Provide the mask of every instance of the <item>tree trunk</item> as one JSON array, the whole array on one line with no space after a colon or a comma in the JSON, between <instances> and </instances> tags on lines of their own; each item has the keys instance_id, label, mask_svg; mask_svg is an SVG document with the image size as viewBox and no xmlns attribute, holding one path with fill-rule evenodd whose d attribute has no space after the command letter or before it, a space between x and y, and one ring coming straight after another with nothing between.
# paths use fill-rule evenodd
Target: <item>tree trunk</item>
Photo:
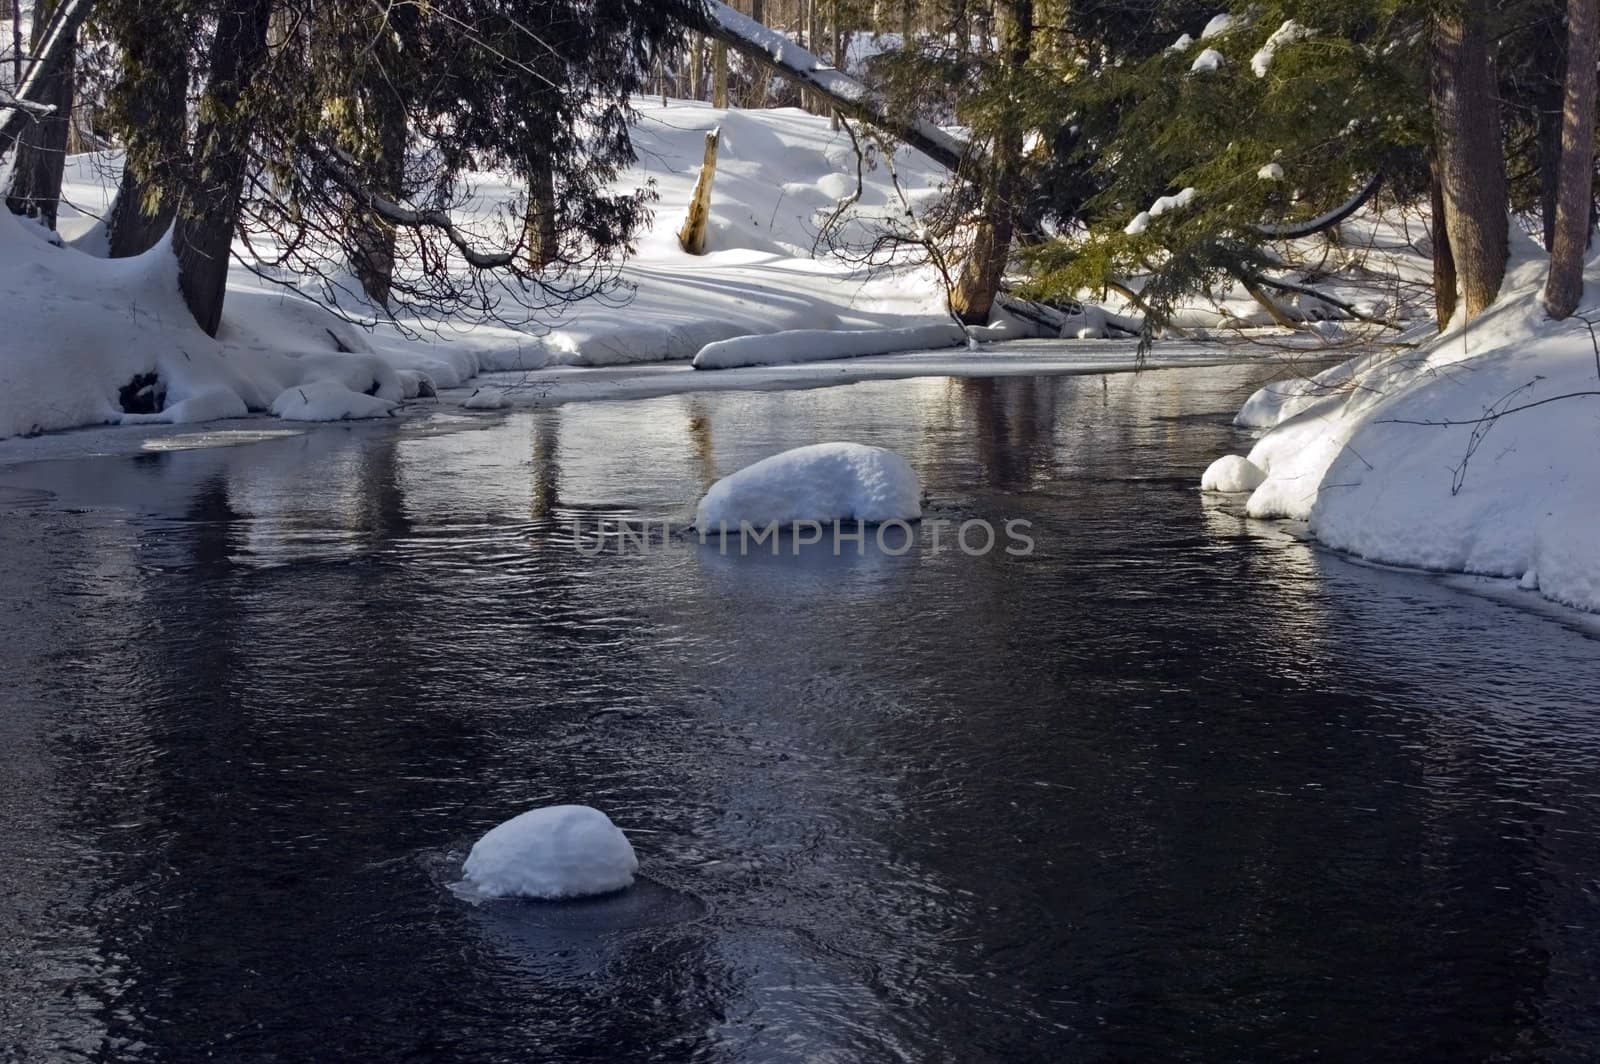
<instances>
[{"instance_id":1,"label":"tree trunk","mask_svg":"<svg viewBox=\"0 0 1600 1064\"><path fill-rule=\"evenodd\" d=\"M38 219L52 230L56 228L74 97L74 68L76 53L76 36L74 32L66 53L45 72L40 102L54 105L55 111L24 128L16 146L15 167L7 197L7 206L14 213ZM42 42L41 38L55 7L53 0L45 0L36 6L32 36L32 49L36 54Z\"/></svg>"},{"instance_id":2,"label":"tree trunk","mask_svg":"<svg viewBox=\"0 0 1600 1064\"><path fill-rule=\"evenodd\" d=\"M1436 322L1441 332L1445 329L1454 315L1457 304L1457 289L1458 279L1447 226L1442 187L1439 177L1439 166L1435 160L1430 179L1432 260L1436 310Z\"/></svg>"},{"instance_id":3,"label":"tree trunk","mask_svg":"<svg viewBox=\"0 0 1600 1064\"><path fill-rule=\"evenodd\" d=\"M974 244L962 264L949 300L952 312L968 324L986 324L1007 266L1014 229L1013 207L1022 151L1022 129L1015 113L1001 114L993 153L988 161L982 194L982 214L975 228ZM1002 76L1016 83L1023 79L1031 43L1033 12L1032 0L1007 0L996 7L1001 48L1000 61L1006 65Z\"/></svg>"},{"instance_id":4,"label":"tree trunk","mask_svg":"<svg viewBox=\"0 0 1600 1064\"><path fill-rule=\"evenodd\" d=\"M726 44L719 40L713 45L713 80L712 105L718 108L728 108L729 65Z\"/></svg>"},{"instance_id":5,"label":"tree trunk","mask_svg":"<svg viewBox=\"0 0 1600 1064\"><path fill-rule=\"evenodd\" d=\"M220 325L232 242L237 226L250 134L248 119L239 113L240 100L266 56L268 28L274 0L234 0L219 18L211 50L211 68L202 113L208 116L197 132L193 168L173 229L172 246L178 261L180 290L192 315L203 330L214 337Z\"/></svg>"},{"instance_id":6,"label":"tree trunk","mask_svg":"<svg viewBox=\"0 0 1600 1064\"><path fill-rule=\"evenodd\" d=\"M757 66L752 69L752 82L750 96L747 106L754 108L764 108L767 103L769 75L765 68ZM751 18L758 23L765 24L765 0L750 0Z\"/></svg>"},{"instance_id":7,"label":"tree trunk","mask_svg":"<svg viewBox=\"0 0 1600 1064\"><path fill-rule=\"evenodd\" d=\"M1591 225L1596 91L1597 30L1600 26L1600 0L1568 0L1568 57L1563 98L1560 168L1554 239L1544 299L1545 308L1553 319L1565 319L1577 309L1583 292L1583 263Z\"/></svg>"},{"instance_id":8,"label":"tree trunk","mask_svg":"<svg viewBox=\"0 0 1600 1064\"><path fill-rule=\"evenodd\" d=\"M393 225L369 213L361 212L354 223L353 241L355 249L352 266L365 294L374 303L388 309L392 293L396 250L396 235ZM407 142L407 117L404 108L388 93L380 90L371 94L370 112L378 127L378 156L370 165L372 188L393 201L400 201L403 191Z\"/></svg>"},{"instance_id":9,"label":"tree trunk","mask_svg":"<svg viewBox=\"0 0 1600 1064\"><path fill-rule=\"evenodd\" d=\"M1461 11L1435 16L1431 91L1445 222L1468 321L1482 313L1496 298L1504 277L1508 250L1508 203L1495 70L1486 23L1485 0L1468 0Z\"/></svg>"},{"instance_id":10,"label":"tree trunk","mask_svg":"<svg viewBox=\"0 0 1600 1064\"><path fill-rule=\"evenodd\" d=\"M555 174L547 158L534 163L530 177L525 237L528 247L529 264L535 270L542 270L556 259L558 246Z\"/></svg>"}]
</instances>

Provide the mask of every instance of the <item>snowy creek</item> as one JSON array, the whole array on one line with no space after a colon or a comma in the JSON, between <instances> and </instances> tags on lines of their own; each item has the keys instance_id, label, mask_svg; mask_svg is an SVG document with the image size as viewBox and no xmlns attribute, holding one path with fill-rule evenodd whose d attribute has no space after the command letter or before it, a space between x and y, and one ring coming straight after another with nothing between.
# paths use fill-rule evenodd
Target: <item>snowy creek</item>
<instances>
[{"instance_id":1,"label":"snowy creek","mask_svg":"<svg viewBox=\"0 0 1600 1064\"><path fill-rule=\"evenodd\" d=\"M1600 1037L1600 642L1567 622L1418 575L1353 564L1196 489L1209 462L1248 445L1229 417L1273 368L1237 365L1100 376L877 381L813 390L722 392L323 428L243 446L184 448L182 434L143 454L0 466L0 1060L668 1061L1294 1060L1352 1045L1392 1045L1391 1059L1584 1059ZM712 481L779 450L836 439L889 447L913 465L927 493L921 540L903 556L848 542L737 557L681 533L581 552L573 534L621 518L685 524ZM628 893L578 903L468 902L449 889L474 838L522 809L563 801L602 808L634 843L641 879ZM931 525L1027 520L1034 553L933 551Z\"/></svg>"}]
</instances>

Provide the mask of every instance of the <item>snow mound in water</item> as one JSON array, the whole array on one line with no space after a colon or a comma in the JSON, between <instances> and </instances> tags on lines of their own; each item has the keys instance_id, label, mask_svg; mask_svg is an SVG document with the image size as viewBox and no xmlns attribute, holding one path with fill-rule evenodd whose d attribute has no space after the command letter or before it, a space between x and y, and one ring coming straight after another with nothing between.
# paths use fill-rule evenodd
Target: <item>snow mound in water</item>
<instances>
[{"instance_id":1,"label":"snow mound in water","mask_svg":"<svg viewBox=\"0 0 1600 1064\"><path fill-rule=\"evenodd\" d=\"M353 391L337 381L323 380L285 389L272 403L271 412L281 419L295 421L330 421L372 418L390 416L398 404L392 400Z\"/></svg>"},{"instance_id":2,"label":"snow mound in water","mask_svg":"<svg viewBox=\"0 0 1600 1064\"><path fill-rule=\"evenodd\" d=\"M1236 455L1227 455L1214 461L1202 476L1201 491L1228 493L1253 492L1266 478L1266 472L1246 458Z\"/></svg>"},{"instance_id":3,"label":"snow mound in water","mask_svg":"<svg viewBox=\"0 0 1600 1064\"><path fill-rule=\"evenodd\" d=\"M741 521L762 527L774 521L783 525L804 521L856 520L869 523L921 517L921 483L907 461L887 449L846 442L833 442L797 448L764 459L715 483L696 508L696 526L703 530L738 527Z\"/></svg>"},{"instance_id":4,"label":"snow mound in water","mask_svg":"<svg viewBox=\"0 0 1600 1064\"><path fill-rule=\"evenodd\" d=\"M463 866L465 883L481 896L495 898L530 898L552 900L584 897L614 892L630 886L639 864L633 849L622 831L602 812L584 805L559 805L533 809L491 829L472 848Z\"/></svg>"}]
</instances>

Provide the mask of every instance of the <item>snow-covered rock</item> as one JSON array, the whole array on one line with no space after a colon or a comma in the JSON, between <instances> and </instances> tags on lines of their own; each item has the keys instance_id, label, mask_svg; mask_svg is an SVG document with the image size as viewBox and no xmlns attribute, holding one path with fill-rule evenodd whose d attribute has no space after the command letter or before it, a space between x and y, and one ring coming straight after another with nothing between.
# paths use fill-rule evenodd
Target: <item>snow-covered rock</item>
<instances>
[{"instance_id":1,"label":"snow-covered rock","mask_svg":"<svg viewBox=\"0 0 1600 1064\"><path fill-rule=\"evenodd\" d=\"M921 516L921 484L915 472L904 459L887 449L854 443L836 442L796 448L764 459L716 482L698 504L695 524L700 530L737 529L742 521L761 527L776 521L780 526L805 521L859 520L865 523L915 519Z\"/></svg>"},{"instance_id":2,"label":"snow-covered rock","mask_svg":"<svg viewBox=\"0 0 1600 1064\"><path fill-rule=\"evenodd\" d=\"M1236 455L1226 455L1216 460L1207 468L1202 477L1201 490L1206 492L1233 493L1251 492L1266 479L1266 473L1246 458Z\"/></svg>"},{"instance_id":3,"label":"snow-covered rock","mask_svg":"<svg viewBox=\"0 0 1600 1064\"><path fill-rule=\"evenodd\" d=\"M480 896L494 898L570 899L614 892L631 886L639 862L629 841L603 812L581 804L534 808L491 829L472 848L463 866L464 884Z\"/></svg>"},{"instance_id":4,"label":"snow-covered rock","mask_svg":"<svg viewBox=\"0 0 1600 1064\"><path fill-rule=\"evenodd\" d=\"M1202 31L1200 39L1207 40L1225 33L1233 27L1235 20L1233 16L1227 13L1219 13L1210 19Z\"/></svg>"},{"instance_id":5,"label":"snow-covered rock","mask_svg":"<svg viewBox=\"0 0 1600 1064\"><path fill-rule=\"evenodd\" d=\"M1221 53L1214 49L1206 48L1198 55L1191 66L1191 73L1210 73L1219 70L1224 63L1224 58Z\"/></svg>"},{"instance_id":6,"label":"snow-covered rock","mask_svg":"<svg viewBox=\"0 0 1600 1064\"><path fill-rule=\"evenodd\" d=\"M398 404L392 400L357 392L336 381L320 380L286 389L271 403L271 413L283 420L314 422L367 419L390 416Z\"/></svg>"},{"instance_id":7,"label":"snow-covered rock","mask_svg":"<svg viewBox=\"0 0 1600 1064\"><path fill-rule=\"evenodd\" d=\"M500 389L490 386L484 386L478 388L461 403L463 408L473 410L497 410L506 408L511 405L509 398Z\"/></svg>"},{"instance_id":8,"label":"snow-covered rock","mask_svg":"<svg viewBox=\"0 0 1600 1064\"><path fill-rule=\"evenodd\" d=\"M721 369L752 366L789 364L955 346L967 341L966 331L949 321L922 326L868 330L794 330L777 333L736 337L707 344L694 356L693 365L695 369Z\"/></svg>"}]
</instances>

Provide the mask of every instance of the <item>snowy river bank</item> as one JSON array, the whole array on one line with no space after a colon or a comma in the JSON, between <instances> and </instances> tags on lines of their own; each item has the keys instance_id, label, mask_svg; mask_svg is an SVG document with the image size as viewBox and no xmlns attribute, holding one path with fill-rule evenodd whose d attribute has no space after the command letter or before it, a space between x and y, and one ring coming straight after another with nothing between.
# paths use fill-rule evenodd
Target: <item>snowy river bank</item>
<instances>
[{"instance_id":1,"label":"snowy river bank","mask_svg":"<svg viewBox=\"0 0 1600 1064\"><path fill-rule=\"evenodd\" d=\"M547 1057L736 1060L950 1058L979 1046L1004 1059L1303 1058L1355 1042L1395 1046L1394 1059L1582 1054L1600 1035L1591 1001L1600 961L1592 934L1600 762L1592 737L1600 674L1594 641L1560 621L1451 589L1436 578L1350 564L1196 489L1209 461L1250 443L1229 421L1270 369L1230 365L1139 375L866 381L849 388L682 394L321 429L231 448L168 445L111 458L62 458L0 468L0 605L9 637L0 648L0 895L0 1056L258 1060ZM925 519L1028 519L1038 548L1027 558L944 550L730 557L682 540L648 551L576 552L570 531L612 518L684 519L709 483L769 453L832 438L888 447L911 462L928 494ZM634 842L642 877L632 895L555 911L466 903L448 889L468 846L509 811L568 800L600 805Z\"/></svg>"}]
</instances>

